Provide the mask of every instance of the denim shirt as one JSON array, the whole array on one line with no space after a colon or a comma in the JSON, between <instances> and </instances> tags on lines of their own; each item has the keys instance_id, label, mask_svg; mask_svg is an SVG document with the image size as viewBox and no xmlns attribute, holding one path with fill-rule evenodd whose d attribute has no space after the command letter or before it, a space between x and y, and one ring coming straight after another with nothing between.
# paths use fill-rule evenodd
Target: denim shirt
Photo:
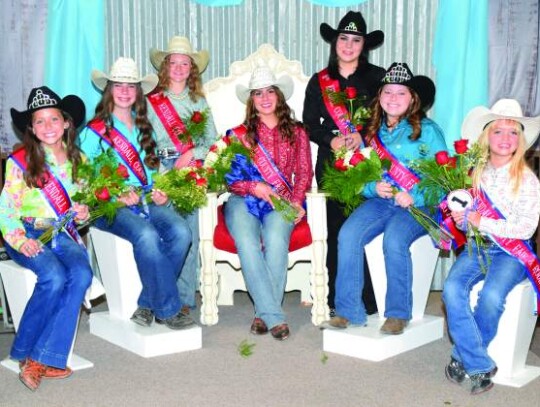
<instances>
[{"instance_id":1,"label":"denim shirt","mask_svg":"<svg viewBox=\"0 0 540 407\"><path fill-rule=\"evenodd\" d=\"M421 122L421 133L419 138L413 141L408 138L412 133L412 128L407 119L401 120L393 130L389 131L385 120L383 119L378 135L387 148L400 162L406 166L413 160L432 158L438 151L447 151L447 148L442 130L435 122L428 118L424 118ZM423 193L419 191L416 185L408 192L414 200L414 205L418 207L424 206L424 198ZM369 182L361 193L367 198L379 197L376 191L376 182Z\"/></svg>"}]
</instances>

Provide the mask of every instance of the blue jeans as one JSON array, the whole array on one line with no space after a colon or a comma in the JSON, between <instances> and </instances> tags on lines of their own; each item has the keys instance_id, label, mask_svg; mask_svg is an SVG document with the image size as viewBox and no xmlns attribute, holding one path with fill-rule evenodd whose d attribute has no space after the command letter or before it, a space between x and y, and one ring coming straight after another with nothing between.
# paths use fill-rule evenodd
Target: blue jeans
<instances>
[{"instance_id":1,"label":"blue jeans","mask_svg":"<svg viewBox=\"0 0 540 407\"><path fill-rule=\"evenodd\" d=\"M383 250L385 259L387 280L387 289L385 303L385 317L389 317L410 320L412 312L412 263L410 251L411 243L428 232L417 222L407 210L394 204L393 200L378 198L373 198L368 200L354 211L347 219L341 228L338 237L338 271L336 283L336 293L335 302L337 314L348 319L352 324L365 324L367 319L366 311L362 299L362 292L364 284L364 247L380 234L384 232L383 243Z\"/></svg>"},{"instance_id":2,"label":"blue jeans","mask_svg":"<svg viewBox=\"0 0 540 407\"><path fill-rule=\"evenodd\" d=\"M185 219L178 215L172 207L149 204L149 218L145 219L127 208L118 209L116 216L111 224L104 218L100 218L95 222L95 226L102 230L112 233L129 241L133 246L133 253L142 285L142 290L138 300L138 306L151 309L158 318L167 319L177 314L181 306L176 282L185 260L191 241L191 232Z\"/></svg>"},{"instance_id":3,"label":"blue jeans","mask_svg":"<svg viewBox=\"0 0 540 407\"><path fill-rule=\"evenodd\" d=\"M225 206L225 218L228 229L234 239L240 260L244 279L248 290L254 302L256 316L262 319L267 326L271 328L285 322L285 316L281 307L286 283L288 263L288 250L290 238L294 226L292 222L285 221L280 213L273 211L266 215L261 223L256 217L249 213L243 197L231 194Z\"/></svg>"},{"instance_id":4,"label":"blue jeans","mask_svg":"<svg viewBox=\"0 0 540 407\"><path fill-rule=\"evenodd\" d=\"M477 246L473 243L470 257L466 247L452 267L450 273L445 282L443 292L443 300L446 307L449 332L454 344L452 355L455 359L462 362L466 371L470 375L490 372L495 366L495 362L488 356L487 349L497 332L499 321L504 310L507 294L526 277L526 271L523 265L515 258L505 252L496 245L489 245L482 253L486 261L486 254L491 259L486 275L481 271L477 254ZM472 311L470 305L470 293L473 286L481 280L485 280L483 288L479 293L477 306Z\"/></svg>"},{"instance_id":5,"label":"blue jeans","mask_svg":"<svg viewBox=\"0 0 540 407\"><path fill-rule=\"evenodd\" d=\"M187 306L192 309L195 309L196 305L195 294L199 287L199 272L200 268L199 255L199 214L197 209L193 213L186 215L179 215L186 220L191 232L191 245L189 250L183 267L180 275L177 281L177 285L182 306Z\"/></svg>"},{"instance_id":6,"label":"blue jeans","mask_svg":"<svg viewBox=\"0 0 540 407\"><path fill-rule=\"evenodd\" d=\"M17 360L22 360L28 357L41 363L59 368L65 368L77 327L77 322L84 295L92 280L92 271L85 248L76 243L70 236L63 232L56 237L56 247L52 249L51 242L44 246L42 252L34 258L28 257L15 250L6 242L5 247L8 254L16 263L34 272L38 278L33 292L25 308L12 347L10 355ZM38 238L44 230L34 230L29 224L26 228L28 238Z\"/></svg>"},{"instance_id":7,"label":"blue jeans","mask_svg":"<svg viewBox=\"0 0 540 407\"><path fill-rule=\"evenodd\" d=\"M194 310L196 306L195 294L199 287L199 275L200 271L199 252L199 236L198 209L192 213L187 215L180 214L187 222L191 231L192 242L180 275L177 281L177 285L182 306L187 306ZM167 170L172 169L179 155L175 155L167 158L161 158L160 162L163 168Z\"/></svg>"}]
</instances>

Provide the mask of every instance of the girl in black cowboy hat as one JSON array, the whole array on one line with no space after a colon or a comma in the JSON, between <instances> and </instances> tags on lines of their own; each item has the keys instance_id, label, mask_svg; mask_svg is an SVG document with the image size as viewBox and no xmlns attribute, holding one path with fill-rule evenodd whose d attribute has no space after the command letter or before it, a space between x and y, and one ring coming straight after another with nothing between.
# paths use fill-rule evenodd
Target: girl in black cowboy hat
<instances>
[{"instance_id":1,"label":"girl in black cowboy hat","mask_svg":"<svg viewBox=\"0 0 540 407\"><path fill-rule=\"evenodd\" d=\"M324 40L331 45L328 66L323 70L313 75L307 86L303 112L303 120L306 126L311 140L319 146L315 172L318 183L320 184L325 162L331 160L335 151L343 147L353 150L359 146L361 138L358 131L352 131L343 124L342 115L336 112L335 105L327 95L326 89L331 88L337 91L343 91L347 88L352 89L356 95L357 107L360 103L367 106L374 95L373 91L384 74L385 70L368 62L367 53L382 44L385 35L379 30L368 33L365 20L360 12L349 11L340 21L336 30L325 23L321 24L320 33ZM329 276L329 288L328 303L333 316L334 302L334 288L337 270L337 238L338 232L345 219L342 208L335 201L327 201L328 244L327 265ZM366 286L364 292L364 298L370 314L377 310L369 273L366 266ZM342 105L342 111L347 114Z\"/></svg>"},{"instance_id":2,"label":"girl in black cowboy hat","mask_svg":"<svg viewBox=\"0 0 540 407\"><path fill-rule=\"evenodd\" d=\"M92 272L85 249L73 224L70 220L50 242L44 245L37 239L61 217L73 216L76 223L88 219L88 207L71 202L70 198L78 189L76 182L77 165L81 162L81 154L75 143L76 129L84 120L85 108L81 99L71 94L62 99L50 89L44 86L32 89L29 97L26 111L10 110L14 126L23 136L24 146L11 154L6 165L6 181L0 199L0 229L4 238L6 251L15 262L35 273L37 280L33 293L26 306L9 356L20 361L20 380L31 390L36 390L43 378L67 378L72 372L66 364L75 333L79 312L85 293L91 282Z\"/></svg>"},{"instance_id":3,"label":"girl in black cowboy hat","mask_svg":"<svg viewBox=\"0 0 540 407\"><path fill-rule=\"evenodd\" d=\"M413 205L420 209L424 208L424 198L417 185L419 178L407 167L411 161L433 157L435 153L446 149L443 133L437 124L425 117L424 111L433 103L436 88L432 81L424 76L414 76L405 63L393 63L382 80L377 94L371 105L372 114L366 129L366 143L374 149L380 157L391 160L391 166L381 181L366 184L362 193L367 200L351 214L341 228L338 238L338 274L336 284L336 316L329 321L329 325L336 328L346 328L350 325L365 325L367 320L365 307L359 293L364 284L364 247L377 236L384 232L383 247L387 279L385 315L387 319L380 329L383 334L401 335L412 316L412 263L410 249L411 243L428 232L414 219L407 208Z\"/></svg>"}]
</instances>

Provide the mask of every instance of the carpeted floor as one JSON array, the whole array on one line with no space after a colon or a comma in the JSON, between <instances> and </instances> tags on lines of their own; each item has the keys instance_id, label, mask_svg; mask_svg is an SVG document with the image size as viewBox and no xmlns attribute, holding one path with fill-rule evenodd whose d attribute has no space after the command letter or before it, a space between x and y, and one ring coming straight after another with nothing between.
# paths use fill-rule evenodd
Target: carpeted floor
<instances>
[{"instance_id":1,"label":"carpeted floor","mask_svg":"<svg viewBox=\"0 0 540 407\"><path fill-rule=\"evenodd\" d=\"M493 390L478 396L471 396L463 389L448 382L444 374L444 366L449 357L450 345L447 337L417 349L377 363L322 352L322 332L310 323L310 310L299 305L299 293L286 294L284 306L289 318L292 334L288 340L279 343L269 335L258 337L248 334L253 311L246 293L237 293L235 297L236 306L220 308L220 324L203 328L203 348L196 351L145 359L89 334L87 314L82 316L75 352L95 363L94 368L77 372L71 377L62 381L44 381L36 393L32 393L21 384L14 373L0 367L0 406L68 406L72 407L87 406L134 406L182 407L187 406L316 406L399 407L475 407L479 406L502 407L540 407L540 378L520 389L495 385ZM537 328L527 363L540 367L540 328ZM441 315L440 293L431 293L427 313ZM14 334L5 333L0 335L0 356L7 356ZM237 347L244 339L254 344L252 356L246 358L241 357ZM107 304L103 302L96 309L103 310Z\"/></svg>"}]
</instances>

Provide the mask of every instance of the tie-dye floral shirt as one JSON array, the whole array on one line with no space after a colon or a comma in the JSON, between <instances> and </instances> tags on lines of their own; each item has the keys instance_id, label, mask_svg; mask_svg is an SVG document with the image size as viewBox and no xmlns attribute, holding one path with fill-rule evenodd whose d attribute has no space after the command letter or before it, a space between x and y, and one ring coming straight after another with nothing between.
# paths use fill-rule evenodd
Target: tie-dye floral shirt
<instances>
[{"instance_id":1,"label":"tie-dye floral shirt","mask_svg":"<svg viewBox=\"0 0 540 407\"><path fill-rule=\"evenodd\" d=\"M42 193L39 188L28 187L23 177L23 172L13 159L9 158L6 164L6 175L5 184L0 197L0 230L6 242L17 251L27 239L23 222L23 218L56 218L56 214ZM72 182L71 176L72 166L71 162L67 161L59 166L54 155L46 146L46 161L49 166L52 173L59 179L70 196L72 196L78 189L77 185Z\"/></svg>"}]
</instances>

